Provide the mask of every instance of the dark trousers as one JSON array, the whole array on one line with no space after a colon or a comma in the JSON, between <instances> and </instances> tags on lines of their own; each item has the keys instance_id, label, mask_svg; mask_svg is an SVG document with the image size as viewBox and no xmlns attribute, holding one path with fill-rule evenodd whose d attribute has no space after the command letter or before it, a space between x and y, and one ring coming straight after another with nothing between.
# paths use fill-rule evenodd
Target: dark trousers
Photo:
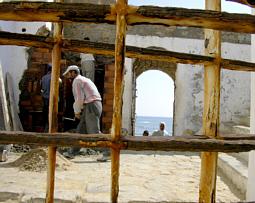
<instances>
[{"instance_id":1,"label":"dark trousers","mask_svg":"<svg viewBox=\"0 0 255 203\"><path fill-rule=\"evenodd\" d=\"M100 119L102 112L102 105L101 101L95 101L84 105L83 110L81 114L80 121L77 127L76 132L82 134L97 134L101 133L100 128ZM70 153L73 155L77 155L79 153L80 149L80 147L75 147L70 149ZM110 153L109 149L105 149L107 150L103 150L103 154L105 155L109 155Z\"/></svg>"},{"instance_id":2,"label":"dark trousers","mask_svg":"<svg viewBox=\"0 0 255 203\"><path fill-rule=\"evenodd\" d=\"M43 98L43 116L44 132L48 132L49 126L49 121L48 123L49 119L49 115L48 117L49 111L49 98Z\"/></svg>"}]
</instances>

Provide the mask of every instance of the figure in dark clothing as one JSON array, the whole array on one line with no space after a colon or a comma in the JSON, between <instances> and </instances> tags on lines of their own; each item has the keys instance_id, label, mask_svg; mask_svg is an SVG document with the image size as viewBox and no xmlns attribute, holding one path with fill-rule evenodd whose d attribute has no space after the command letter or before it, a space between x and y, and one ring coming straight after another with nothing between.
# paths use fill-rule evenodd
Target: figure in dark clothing
<instances>
[{"instance_id":1,"label":"figure in dark clothing","mask_svg":"<svg viewBox=\"0 0 255 203\"><path fill-rule=\"evenodd\" d=\"M49 104L50 92L51 74L52 67L49 63L47 66L47 74L42 77L41 82L41 89L43 100L43 115L44 127L44 131L47 132L48 130L48 122Z\"/></svg>"},{"instance_id":2,"label":"figure in dark clothing","mask_svg":"<svg viewBox=\"0 0 255 203\"><path fill-rule=\"evenodd\" d=\"M144 136L149 136L149 131L148 130L144 130L143 135Z\"/></svg>"}]
</instances>

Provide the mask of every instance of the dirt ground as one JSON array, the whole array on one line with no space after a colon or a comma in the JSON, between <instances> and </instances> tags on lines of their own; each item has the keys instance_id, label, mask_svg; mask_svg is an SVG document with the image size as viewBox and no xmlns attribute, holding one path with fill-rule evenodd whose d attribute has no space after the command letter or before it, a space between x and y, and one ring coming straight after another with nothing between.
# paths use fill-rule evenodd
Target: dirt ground
<instances>
[{"instance_id":1,"label":"dirt ground","mask_svg":"<svg viewBox=\"0 0 255 203\"><path fill-rule=\"evenodd\" d=\"M179 153L169 152L165 153L147 152L124 152L121 154L119 202L198 202L200 167L200 157L195 153ZM100 163L95 160L101 155L93 155L89 156L78 156L74 159L70 161L60 156L56 157L58 166L56 171L55 186L55 202L68 203L75 202L79 203L84 202L110 202L110 188L111 162ZM0 202L41 203L45 201L46 183L46 175L45 156L43 151L41 157L37 158L30 155L30 161L21 156L21 153L11 153L7 163L0 163ZM230 189L219 175L217 181L216 202L238 202L240 200Z\"/></svg>"}]
</instances>

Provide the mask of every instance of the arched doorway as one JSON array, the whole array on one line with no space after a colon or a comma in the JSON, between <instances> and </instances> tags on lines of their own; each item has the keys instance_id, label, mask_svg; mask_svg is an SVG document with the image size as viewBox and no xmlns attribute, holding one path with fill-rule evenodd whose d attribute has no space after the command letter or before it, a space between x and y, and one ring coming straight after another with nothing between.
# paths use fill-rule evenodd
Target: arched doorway
<instances>
[{"instance_id":1,"label":"arched doorway","mask_svg":"<svg viewBox=\"0 0 255 203\"><path fill-rule=\"evenodd\" d=\"M150 135L155 130L159 129L159 123L163 121L166 125L166 129L169 134L172 134L173 114L174 90L174 83L172 79L165 73L161 71L155 70L146 71L139 76L136 81L136 108L135 115L136 113L135 126L135 135L142 135L144 130L148 130Z\"/></svg>"},{"instance_id":2,"label":"arched doorway","mask_svg":"<svg viewBox=\"0 0 255 203\"><path fill-rule=\"evenodd\" d=\"M165 62L142 60L137 59L133 64L133 77L135 87L133 89L132 120L132 125L133 135L141 135L144 130L149 130L150 134L159 127L159 122L163 121L167 124L167 129L171 135L174 131L173 127L174 117L174 101L175 79L175 74L177 66L176 64Z\"/></svg>"}]
</instances>

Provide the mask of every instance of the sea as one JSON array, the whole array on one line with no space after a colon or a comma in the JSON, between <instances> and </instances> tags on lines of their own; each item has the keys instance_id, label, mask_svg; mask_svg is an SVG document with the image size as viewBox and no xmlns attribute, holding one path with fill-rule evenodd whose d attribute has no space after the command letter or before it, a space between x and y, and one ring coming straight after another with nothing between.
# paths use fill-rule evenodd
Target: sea
<instances>
[{"instance_id":1,"label":"sea","mask_svg":"<svg viewBox=\"0 0 255 203\"><path fill-rule=\"evenodd\" d=\"M150 135L152 134L154 130L158 130L160 122L165 122L166 126L166 128L165 130L170 134L168 135L172 135L172 131L173 119L170 117L159 117L141 116L136 116L135 127L135 135L139 135L141 136L143 134L144 130L148 130Z\"/></svg>"}]
</instances>

